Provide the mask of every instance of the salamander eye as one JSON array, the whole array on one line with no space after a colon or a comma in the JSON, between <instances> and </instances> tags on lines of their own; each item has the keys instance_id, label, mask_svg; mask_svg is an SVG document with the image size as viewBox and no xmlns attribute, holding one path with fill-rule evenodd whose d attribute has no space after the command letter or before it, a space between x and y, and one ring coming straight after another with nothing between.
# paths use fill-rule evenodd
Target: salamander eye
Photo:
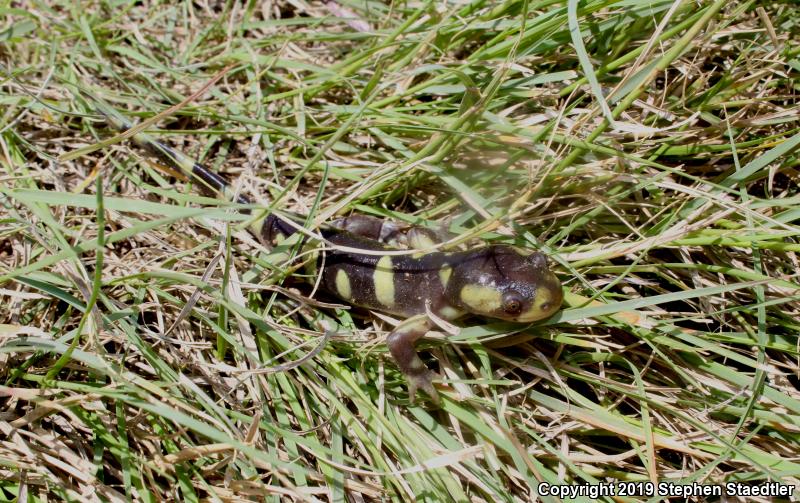
<instances>
[{"instance_id":1,"label":"salamander eye","mask_svg":"<svg viewBox=\"0 0 800 503\"><path fill-rule=\"evenodd\" d=\"M507 294L503 300L503 311L507 314L512 315L516 315L520 313L522 309L522 303L520 299L514 294Z\"/></svg>"}]
</instances>

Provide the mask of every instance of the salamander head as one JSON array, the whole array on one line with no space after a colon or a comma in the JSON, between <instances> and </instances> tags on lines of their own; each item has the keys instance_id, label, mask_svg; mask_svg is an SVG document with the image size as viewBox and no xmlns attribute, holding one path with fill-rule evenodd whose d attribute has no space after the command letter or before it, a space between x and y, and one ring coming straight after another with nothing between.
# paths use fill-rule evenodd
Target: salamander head
<instances>
[{"instance_id":1,"label":"salamander head","mask_svg":"<svg viewBox=\"0 0 800 503\"><path fill-rule=\"evenodd\" d=\"M458 263L453 263L453 276L447 287L447 297L454 304L470 313L514 322L527 323L546 318L554 314L561 306L563 295L560 280L548 269L545 254L503 245L497 245L462 254Z\"/></svg>"}]
</instances>

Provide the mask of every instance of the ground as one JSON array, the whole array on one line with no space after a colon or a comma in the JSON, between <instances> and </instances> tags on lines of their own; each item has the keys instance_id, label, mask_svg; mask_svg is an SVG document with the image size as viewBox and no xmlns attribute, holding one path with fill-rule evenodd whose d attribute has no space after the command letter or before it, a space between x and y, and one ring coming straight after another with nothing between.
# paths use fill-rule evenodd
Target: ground
<instances>
[{"instance_id":1,"label":"ground","mask_svg":"<svg viewBox=\"0 0 800 503\"><path fill-rule=\"evenodd\" d=\"M0 500L47 501L273 500L366 501L526 501L576 495L611 500L663 499L664 491L734 491L769 491L762 500L800 484L800 378L798 374L800 210L798 188L800 15L793 2L641 0L417 2L326 1L250 2L72 2L32 0L2 3L0 31L0 201ZM439 373L440 407L420 394L414 404L384 342L395 318L342 305L302 282L302 257L281 261L247 231L247 221L264 208L306 215L310 231L339 215L359 213L421 225L446 236L448 250L503 243L544 251L565 289L564 309L545 322L523 326L472 317L438 328L421 346L426 364ZM102 98L154 136L212 168L256 202L248 208L216 199L159 163L107 126L81 90Z\"/></svg>"}]
</instances>

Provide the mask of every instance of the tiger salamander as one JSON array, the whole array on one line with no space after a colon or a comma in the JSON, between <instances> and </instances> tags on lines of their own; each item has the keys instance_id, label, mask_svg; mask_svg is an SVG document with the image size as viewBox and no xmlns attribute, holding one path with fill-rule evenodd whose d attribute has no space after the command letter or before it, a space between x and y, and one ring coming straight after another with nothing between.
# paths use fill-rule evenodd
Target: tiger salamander
<instances>
[{"instance_id":1,"label":"tiger salamander","mask_svg":"<svg viewBox=\"0 0 800 503\"><path fill-rule=\"evenodd\" d=\"M417 227L405 228L395 223L365 216L340 218L320 230L320 235L330 244L344 249L331 248L320 254L321 288L349 304L397 315L405 319L388 335L387 342L391 355L408 381L410 397L413 402L417 390L422 389L437 402L439 397L431 382L435 374L426 367L415 351L415 342L434 326L428 312L444 320L452 320L469 314L522 323L532 322L552 316L562 304L562 289L560 281L548 268L546 256L539 252L505 245L492 245L466 251L425 253L412 255L381 254L399 247L426 248L430 241L430 232ZM233 199L232 189L224 179L181 153L153 139L144 132L131 137L135 143L195 180L229 199ZM297 233L297 224L292 225L280 216L271 213L250 228L257 238L269 247ZM115 129L128 130L134 125L100 99L92 97L95 107ZM239 195L237 201L244 204L250 203L249 198Z\"/></svg>"}]
</instances>

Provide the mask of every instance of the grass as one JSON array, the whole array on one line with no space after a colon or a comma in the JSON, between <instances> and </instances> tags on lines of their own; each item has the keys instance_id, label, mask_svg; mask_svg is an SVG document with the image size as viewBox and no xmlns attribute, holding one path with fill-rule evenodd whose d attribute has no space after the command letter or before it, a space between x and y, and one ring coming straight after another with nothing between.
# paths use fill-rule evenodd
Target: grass
<instances>
[{"instance_id":1,"label":"grass","mask_svg":"<svg viewBox=\"0 0 800 503\"><path fill-rule=\"evenodd\" d=\"M0 500L321 500L530 501L542 482L579 485L629 481L645 492L658 482L798 486L800 478L800 377L798 373L800 208L798 188L800 17L791 2L572 1L440 2L112 2L87 4L30 0L24 10L1 2L0 173ZM238 206L198 194L192 183L164 172L126 141L99 142L114 136L73 89L76 85L101 96L134 120L154 119L147 130L222 173L261 207L308 214L308 228L355 211L448 231L452 248L508 243L544 250L565 286L564 310L530 328L472 318L457 322L458 331L422 342L426 362L443 375L441 409L421 397L411 405L404 382L384 345L392 319L336 304L299 282L300 265L264 248L245 230L249 215Z\"/></svg>"}]
</instances>

